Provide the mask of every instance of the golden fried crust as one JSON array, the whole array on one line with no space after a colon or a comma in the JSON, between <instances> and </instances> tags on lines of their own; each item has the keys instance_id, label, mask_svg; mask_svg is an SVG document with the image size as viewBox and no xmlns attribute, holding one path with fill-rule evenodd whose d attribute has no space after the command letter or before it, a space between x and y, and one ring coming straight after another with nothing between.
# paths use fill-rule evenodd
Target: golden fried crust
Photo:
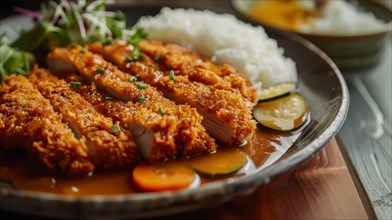
<instances>
[{"instance_id":1,"label":"golden fried crust","mask_svg":"<svg viewBox=\"0 0 392 220\"><path fill-rule=\"evenodd\" d=\"M110 168L127 167L140 161L140 155L134 141L127 136L124 130L113 131L114 124L111 119L102 115L96 111L92 105L76 92L73 90L78 90L78 88L71 88L70 84L50 74L47 70L35 68L29 76L30 80L35 84L44 97L46 97L54 107L54 109L62 114L64 119L74 130L83 139L85 138L90 150L89 155L94 164L99 168Z\"/></svg>"},{"instance_id":2,"label":"golden fried crust","mask_svg":"<svg viewBox=\"0 0 392 220\"><path fill-rule=\"evenodd\" d=\"M159 143L167 146L154 147L153 151L157 153L151 157L158 158L172 156L171 151L167 153L165 149L175 148L177 153L181 153L187 156L189 152L201 154L215 151L216 147L214 140L206 134L205 128L201 124L202 118L195 109L187 105L177 105L173 102L163 97L162 93L156 90L156 88L151 86L141 89L139 85L144 82L129 82L130 75L119 71L117 67L106 61L100 56L87 51L81 55L79 47L73 49L67 48L57 48L47 57L53 61L58 60L64 61L69 63L83 75L96 83L100 88L104 88L107 93L123 101L128 101L127 109L123 110L118 109L117 114L124 113L123 120L127 120L128 126L141 125L153 131L154 143ZM98 67L104 69L104 73L97 72ZM140 103L140 98L144 98L146 100ZM160 109L164 112L161 116ZM113 102L114 105L119 102ZM201 138L205 139L202 142Z\"/></svg>"},{"instance_id":3,"label":"golden fried crust","mask_svg":"<svg viewBox=\"0 0 392 220\"><path fill-rule=\"evenodd\" d=\"M182 146L180 142L177 143L174 137L177 136L176 131L176 124L177 126L176 118L171 116L163 117L156 111L128 102L123 102L119 100L105 101L106 97L105 94L99 91L94 84L82 86L78 91L82 96L96 108L99 112L120 122L120 125L124 128L130 130L133 124L137 122L154 131L154 141L150 158L150 160L158 160L178 154L178 146Z\"/></svg>"},{"instance_id":4,"label":"golden fried crust","mask_svg":"<svg viewBox=\"0 0 392 220\"><path fill-rule=\"evenodd\" d=\"M209 114L219 123L204 123L210 133L223 141L233 144L241 144L244 139L250 139L256 127L255 121L252 119L251 112L252 103L244 100L241 94L228 90L216 89L199 82L191 81L188 75L175 75L174 79L170 79L168 71L148 57L146 57L140 61L127 63L124 57L132 55L132 51L127 45L116 42L109 46L102 47L102 45L97 43L88 47L95 52L102 54L105 58L115 63L123 70L129 73L133 73L139 75L142 80L151 85L157 88L165 94L165 96L180 103L187 103L195 107L204 115ZM228 127L229 132L223 134L214 132L217 128L217 124Z\"/></svg>"},{"instance_id":5,"label":"golden fried crust","mask_svg":"<svg viewBox=\"0 0 392 220\"><path fill-rule=\"evenodd\" d=\"M204 113L210 115L228 127L231 131L232 135L228 138L224 140L230 144L240 144L246 139L251 139L256 126L255 122L252 118L251 109L248 102L245 102L242 97L238 94L230 91L217 89L213 90L209 87L201 83L195 82L190 82L188 76L175 76L175 80L170 80L167 73L163 73L164 77L158 77L162 75L158 71L139 62L136 62L129 65L131 71L138 74L142 79L161 90L168 96L180 103L187 103L190 105L195 107ZM212 129L207 123L207 130L209 131L217 129L214 124Z\"/></svg>"},{"instance_id":6,"label":"golden fried crust","mask_svg":"<svg viewBox=\"0 0 392 220\"><path fill-rule=\"evenodd\" d=\"M204 60L197 54L188 49L175 44L165 44L161 42L144 40L140 42L140 47L141 51L151 57L160 56L159 63L169 69L177 70L177 74L188 75L190 80L200 82L204 84L213 86L215 88L233 91L234 92L238 91L242 94L244 98L253 103L256 103L257 99L256 94L256 89L252 86L251 82L240 75L241 74L236 73L232 67L226 64L221 66L218 66L209 61Z\"/></svg>"},{"instance_id":7,"label":"golden fried crust","mask_svg":"<svg viewBox=\"0 0 392 220\"><path fill-rule=\"evenodd\" d=\"M77 140L71 130L62 121L62 116L56 113L51 105L25 77L13 75L5 79L1 87L0 114L1 116L0 121L0 141L5 148L24 148L30 153L37 156L42 163L47 167L49 171L55 172L60 168L63 172L73 175L85 175L93 171L94 167L88 160L87 148L84 142Z\"/></svg>"}]
</instances>

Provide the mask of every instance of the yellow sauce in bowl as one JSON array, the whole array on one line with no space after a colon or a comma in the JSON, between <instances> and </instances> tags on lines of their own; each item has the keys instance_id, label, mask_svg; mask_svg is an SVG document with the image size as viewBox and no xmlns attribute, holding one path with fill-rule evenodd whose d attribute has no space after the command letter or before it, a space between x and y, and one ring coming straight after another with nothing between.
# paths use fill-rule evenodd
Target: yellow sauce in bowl
<instances>
[{"instance_id":1,"label":"yellow sauce in bowl","mask_svg":"<svg viewBox=\"0 0 392 220\"><path fill-rule=\"evenodd\" d=\"M255 3L250 7L247 13L251 17L256 20L275 27L297 31L299 26L307 22L311 18L317 16L317 12L305 10L300 4L295 1L289 0L263 0Z\"/></svg>"}]
</instances>

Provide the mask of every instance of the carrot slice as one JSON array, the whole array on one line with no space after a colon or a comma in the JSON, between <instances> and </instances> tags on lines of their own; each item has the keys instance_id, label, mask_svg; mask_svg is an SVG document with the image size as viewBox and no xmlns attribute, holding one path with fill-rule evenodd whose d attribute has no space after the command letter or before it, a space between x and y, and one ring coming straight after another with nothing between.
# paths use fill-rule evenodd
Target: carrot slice
<instances>
[{"instance_id":1,"label":"carrot slice","mask_svg":"<svg viewBox=\"0 0 392 220\"><path fill-rule=\"evenodd\" d=\"M247 157L245 153L237 149L231 149L227 150L223 150L219 151L215 154L210 155L206 156L202 156L197 158L191 159L189 161L190 166L198 172L209 176L226 175L234 173L241 169L248 161Z\"/></svg>"},{"instance_id":2,"label":"carrot slice","mask_svg":"<svg viewBox=\"0 0 392 220\"><path fill-rule=\"evenodd\" d=\"M154 191L177 190L189 187L195 179L196 175L194 171L189 167L183 163L176 161L178 162L169 162L153 163L149 164L145 163L137 165L133 171L132 175L134 182L141 190L146 191L154 192Z\"/></svg>"}]
</instances>

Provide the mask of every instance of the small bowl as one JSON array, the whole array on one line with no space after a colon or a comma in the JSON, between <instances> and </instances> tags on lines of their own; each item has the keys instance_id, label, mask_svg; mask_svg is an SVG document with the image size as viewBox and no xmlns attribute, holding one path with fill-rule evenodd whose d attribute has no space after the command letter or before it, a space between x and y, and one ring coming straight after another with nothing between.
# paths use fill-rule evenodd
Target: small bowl
<instances>
[{"instance_id":1,"label":"small bowl","mask_svg":"<svg viewBox=\"0 0 392 220\"><path fill-rule=\"evenodd\" d=\"M385 28L382 29L376 32L370 33L351 35L344 35L328 34L328 35L312 33L305 33L282 28L259 20L251 16L247 13L252 5L260 1L266 1L264 0L251 0L231 0L232 6L237 15L242 18L255 25L261 25L265 27L285 32L292 32L308 40L327 54L341 70L350 69L356 69L374 66L378 63L382 54L384 45L390 37L391 29L392 11L384 5L374 0L364 1L357 1L359 7L373 13L375 17L386 22Z\"/></svg>"}]
</instances>

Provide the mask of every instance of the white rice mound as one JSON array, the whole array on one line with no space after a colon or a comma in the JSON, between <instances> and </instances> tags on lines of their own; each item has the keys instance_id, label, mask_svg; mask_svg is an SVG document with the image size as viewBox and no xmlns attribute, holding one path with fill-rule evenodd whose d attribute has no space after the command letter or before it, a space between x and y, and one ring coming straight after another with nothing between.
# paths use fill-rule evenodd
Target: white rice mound
<instances>
[{"instance_id":1,"label":"white rice mound","mask_svg":"<svg viewBox=\"0 0 392 220\"><path fill-rule=\"evenodd\" d=\"M171 9L166 7L161 9L159 15L141 17L135 25L144 29L148 34L148 39L157 40L172 43L176 43L196 51L203 56L210 59L217 64L229 64L238 72L244 74L253 84L257 89L265 88L279 82L297 82L297 72L295 64L292 60L283 56L283 49L278 47L277 42L273 39L269 38L262 27L256 27L238 20L235 16L228 14L218 14L208 10L182 9Z\"/></svg>"},{"instance_id":2,"label":"white rice mound","mask_svg":"<svg viewBox=\"0 0 392 220\"><path fill-rule=\"evenodd\" d=\"M386 28L386 24L383 20L378 19L370 12L365 11L361 11L358 7L350 3L343 0L333 0L328 2L322 9L320 17L315 18L304 24L300 28L300 30L305 33L331 34L348 35L363 34L375 32L383 30Z\"/></svg>"}]
</instances>

